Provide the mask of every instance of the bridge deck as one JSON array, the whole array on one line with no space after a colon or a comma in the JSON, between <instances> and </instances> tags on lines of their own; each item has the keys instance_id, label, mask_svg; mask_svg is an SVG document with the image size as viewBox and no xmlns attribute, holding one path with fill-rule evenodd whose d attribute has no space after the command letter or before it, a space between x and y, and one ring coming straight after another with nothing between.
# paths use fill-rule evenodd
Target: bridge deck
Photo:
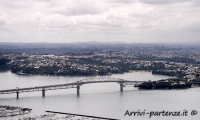
<instances>
[{"instance_id":1,"label":"bridge deck","mask_svg":"<svg viewBox=\"0 0 200 120\"><path fill-rule=\"evenodd\" d=\"M62 89L77 88L77 86L80 86L85 84L98 83L104 83L113 82L125 85L132 85L139 84L144 82L146 81L131 81L123 80L119 79L121 80L109 80L93 81L87 81L81 80L76 82L64 84L53 85L41 86L32 87L24 88L20 88L5 90L0 90L0 94L9 94L16 93L31 92L37 91L52 90Z\"/></svg>"}]
</instances>

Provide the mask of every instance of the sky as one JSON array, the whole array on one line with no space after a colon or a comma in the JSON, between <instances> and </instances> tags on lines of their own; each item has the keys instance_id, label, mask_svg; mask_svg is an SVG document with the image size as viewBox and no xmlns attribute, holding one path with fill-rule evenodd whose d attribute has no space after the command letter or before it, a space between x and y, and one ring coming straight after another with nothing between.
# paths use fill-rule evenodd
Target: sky
<instances>
[{"instance_id":1,"label":"sky","mask_svg":"<svg viewBox=\"0 0 200 120\"><path fill-rule=\"evenodd\" d=\"M57 43L98 41L96 42L120 42L153 43L192 43L200 42L200 0L0 0L0 42L53 42Z\"/></svg>"}]
</instances>

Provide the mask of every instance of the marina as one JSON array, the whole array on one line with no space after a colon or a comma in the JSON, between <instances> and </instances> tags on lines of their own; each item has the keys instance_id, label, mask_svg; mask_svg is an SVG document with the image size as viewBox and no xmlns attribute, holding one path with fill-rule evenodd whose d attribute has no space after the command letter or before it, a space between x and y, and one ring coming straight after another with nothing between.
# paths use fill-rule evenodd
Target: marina
<instances>
[{"instance_id":1,"label":"marina","mask_svg":"<svg viewBox=\"0 0 200 120\"><path fill-rule=\"evenodd\" d=\"M0 118L3 117L15 116L20 115L29 114L30 113L32 109L19 107L8 106L4 106L0 105Z\"/></svg>"},{"instance_id":2,"label":"marina","mask_svg":"<svg viewBox=\"0 0 200 120\"><path fill-rule=\"evenodd\" d=\"M92 116L86 115L74 114L70 113L66 113L51 111L45 111L45 113L37 116L32 117L28 116L30 117L21 117L13 119L15 120L116 120L118 119L107 118ZM31 110L33 109L19 107L9 106L4 106L0 105L0 118L5 117L9 117L13 118L11 117L16 116L22 115L20 116L31 113Z\"/></svg>"}]
</instances>

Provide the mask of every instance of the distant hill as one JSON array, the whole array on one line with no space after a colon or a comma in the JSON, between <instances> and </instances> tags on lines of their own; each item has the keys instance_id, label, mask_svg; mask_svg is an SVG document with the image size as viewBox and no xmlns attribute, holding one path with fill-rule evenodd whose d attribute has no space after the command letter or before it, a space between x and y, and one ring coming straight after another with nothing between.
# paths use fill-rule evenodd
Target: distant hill
<instances>
[{"instance_id":1,"label":"distant hill","mask_svg":"<svg viewBox=\"0 0 200 120\"><path fill-rule=\"evenodd\" d=\"M0 52L7 53L20 53L39 54L68 54L72 53L74 54L86 52L97 52L105 49L106 50L118 50L136 48L155 47L153 48L163 50L172 49L177 49L189 47L190 48L199 47L199 45L195 45L177 44L154 44L134 43L123 43L113 42L108 43L92 42L84 42L64 43L17 43L1 42L0 45Z\"/></svg>"}]
</instances>

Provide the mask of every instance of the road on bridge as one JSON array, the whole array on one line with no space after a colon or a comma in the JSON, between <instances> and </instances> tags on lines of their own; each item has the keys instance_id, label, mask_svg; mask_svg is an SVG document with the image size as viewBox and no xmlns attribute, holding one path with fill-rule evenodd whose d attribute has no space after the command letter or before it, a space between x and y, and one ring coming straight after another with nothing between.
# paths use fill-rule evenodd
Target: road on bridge
<instances>
[{"instance_id":1,"label":"road on bridge","mask_svg":"<svg viewBox=\"0 0 200 120\"><path fill-rule=\"evenodd\" d=\"M62 84L52 85L44 86L40 86L24 88L18 88L18 87L15 89L4 90L0 90L0 94L11 94L15 93L17 94L17 98L19 97L19 93L29 92L42 91L42 96L45 96L45 91L48 90L55 90L62 89L77 88L77 94L81 93L80 92L80 87L85 84L98 83L105 83L114 82L119 84L120 86L120 91L123 91L123 87L125 87L127 85L131 85L136 86L144 82L147 82L145 81L130 81L118 78L95 78L93 79L89 78L91 79L86 79L77 81L72 83Z\"/></svg>"}]
</instances>

